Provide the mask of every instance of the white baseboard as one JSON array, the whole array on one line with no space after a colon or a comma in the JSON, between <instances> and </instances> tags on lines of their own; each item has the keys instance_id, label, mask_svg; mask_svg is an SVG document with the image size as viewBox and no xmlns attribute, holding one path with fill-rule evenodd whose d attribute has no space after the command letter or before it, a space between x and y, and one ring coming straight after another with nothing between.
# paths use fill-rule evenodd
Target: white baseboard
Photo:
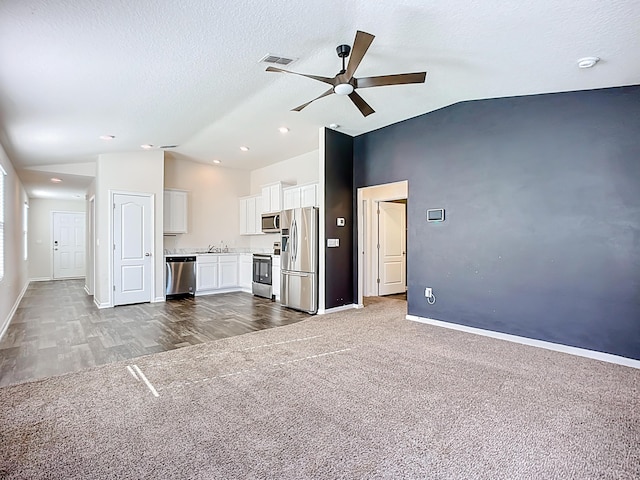
<instances>
[{"instance_id":1,"label":"white baseboard","mask_svg":"<svg viewBox=\"0 0 640 480\"><path fill-rule=\"evenodd\" d=\"M33 282L39 282L46 281L50 281L53 279L50 277L39 277L37 278L32 278L28 281Z\"/></svg>"},{"instance_id":2,"label":"white baseboard","mask_svg":"<svg viewBox=\"0 0 640 480\"><path fill-rule=\"evenodd\" d=\"M356 304L348 304L350 305L345 305L331 308L327 309L318 310L317 314L320 315L348 310L352 309L363 308Z\"/></svg>"},{"instance_id":3,"label":"white baseboard","mask_svg":"<svg viewBox=\"0 0 640 480\"><path fill-rule=\"evenodd\" d=\"M94 294L94 303L97 307L99 309L111 308L112 306L111 304L107 302L103 303L100 303Z\"/></svg>"},{"instance_id":4,"label":"white baseboard","mask_svg":"<svg viewBox=\"0 0 640 480\"><path fill-rule=\"evenodd\" d=\"M86 284L84 287L84 291L85 291L87 295L91 296L92 294L89 290L88 286Z\"/></svg>"},{"instance_id":5,"label":"white baseboard","mask_svg":"<svg viewBox=\"0 0 640 480\"><path fill-rule=\"evenodd\" d=\"M406 315L406 319L422 323L484 336L555 351L626 366L638 369L640 369L640 361L624 357L606 353L539 340L476 328L413 315Z\"/></svg>"},{"instance_id":6,"label":"white baseboard","mask_svg":"<svg viewBox=\"0 0 640 480\"><path fill-rule=\"evenodd\" d=\"M22 290L18 296L7 316L4 322L0 331L0 341L6 332L13 317L22 299L30 283L29 279L25 284Z\"/></svg>"},{"instance_id":7,"label":"white baseboard","mask_svg":"<svg viewBox=\"0 0 640 480\"><path fill-rule=\"evenodd\" d=\"M154 303L165 302L165 297L163 296L161 297L157 297L150 303Z\"/></svg>"},{"instance_id":8,"label":"white baseboard","mask_svg":"<svg viewBox=\"0 0 640 480\"><path fill-rule=\"evenodd\" d=\"M202 296L219 294L224 293L228 293L237 292L241 290L237 287L230 287L232 288L215 289L217 290L207 291L195 292L195 296Z\"/></svg>"}]
</instances>

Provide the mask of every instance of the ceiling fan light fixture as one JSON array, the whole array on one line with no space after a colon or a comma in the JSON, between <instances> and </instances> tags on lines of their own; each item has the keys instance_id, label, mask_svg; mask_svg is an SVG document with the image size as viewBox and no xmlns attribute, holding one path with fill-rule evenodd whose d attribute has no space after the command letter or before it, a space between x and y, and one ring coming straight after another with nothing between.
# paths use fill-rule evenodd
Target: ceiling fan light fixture
<instances>
[{"instance_id":1,"label":"ceiling fan light fixture","mask_svg":"<svg viewBox=\"0 0 640 480\"><path fill-rule=\"evenodd\" d=\"M337 85L334 88L334 93L338 95L347 95L351 94L354 90L354 86L348 83L342 83Z\"/></svg>"}]
</instances>

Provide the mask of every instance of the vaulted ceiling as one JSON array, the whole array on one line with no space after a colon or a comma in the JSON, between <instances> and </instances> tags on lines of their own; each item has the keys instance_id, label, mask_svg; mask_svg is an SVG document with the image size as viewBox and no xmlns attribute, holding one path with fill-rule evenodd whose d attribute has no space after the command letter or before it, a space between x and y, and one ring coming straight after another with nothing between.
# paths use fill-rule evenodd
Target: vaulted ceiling
<instances>
[{"instance_id":1,"label":"vaulted ceiling","mask_svg":"<svg viewBox=\"0 0 640 480\"><path fill-rule=\"evenodd\" d=\"M381 2L362 0L266 0L219 2L208 0L160 0L147 2L126 0L6 0L0 3L0 140L33 197L54 171L70 185L69 195L79 192L90 179L91 165L100 153L138 150L142 144L173 145L172 155L210 164L216 158L222 167L252 169L317 149L319 127L335 123L345 133L357 135L464 100L640 84L640 3L636 0L546 0L509 2L466 0L404 0ZM259 60L269 53L298 59L284 69L331 77L342 67L334 49L340 44L351 44L357 29L377 36L357 72L357 77L428 70L425 84L370 88L359 92L377 112L364 118L347 98L331 94L297 113L289 110L323 93L327 85L299 76L265 72L266 65ZM590 55L602 59L593 69L578 69L577 60ZM282 125L291 129L286 135L277 131ZM115 135L114 140L100 140L100 135Z\"/></svg>"}]
</instances>

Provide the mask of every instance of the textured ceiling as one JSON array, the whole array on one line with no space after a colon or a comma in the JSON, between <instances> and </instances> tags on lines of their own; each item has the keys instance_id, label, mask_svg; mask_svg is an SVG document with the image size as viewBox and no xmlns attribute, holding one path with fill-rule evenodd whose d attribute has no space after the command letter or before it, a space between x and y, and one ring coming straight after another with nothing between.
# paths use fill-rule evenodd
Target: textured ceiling
<instances>
[{"instance_id":1,"label":"textured ceiling","mask_svg":"<svg viewBox=\"0 0 640 480\"><path fill-rule=\"evenodd\" d=\"M173 155L207 163L219 158L223 167L253 169L318 148L318 127L336 122L345 133L356 135L463 100L607 87L640 83L640 2L636 0L498 1L452 0L448 1L408 0L377 2L362 0L325 0L321 1L277 0L218 2L207 0L159 0L151 2L115 0L5 0L0 3L0 140L33 197L46 175L26 174L24 170L36 167L69 176L68 164L93 162L100 153L137 150L141 144L176 145ZM357 29L377 35L355 76L364 76L428 70L426 84L372 88L360 93L377 112L364 119L347 98L333 95L317 101L299 113L288 110L323 93L327 85L297 76L266 72L259 60L268 53L299 58L289 70L332 77L341 67L334 48L341 43L351 44ZM579 70L575 62L585 56L599 56L603 60L593 69ZM91 176L75 176L80 186L67 195L76 195ZM110 143L97 138L105 133L117 136ZM292 129L286 136L277 131L281 125ZM241 144L251 147L246 154L239 150Z\"/></svg>"}]
</instances>

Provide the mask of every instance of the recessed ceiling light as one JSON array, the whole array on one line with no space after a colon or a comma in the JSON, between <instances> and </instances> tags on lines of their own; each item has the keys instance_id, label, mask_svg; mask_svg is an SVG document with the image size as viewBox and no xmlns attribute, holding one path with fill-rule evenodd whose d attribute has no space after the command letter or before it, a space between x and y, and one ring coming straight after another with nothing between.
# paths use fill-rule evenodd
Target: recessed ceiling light
<instances>
[{"instance_id":1,"label":"recessed ceiling light","mask_svg":"<svg viewBox=\"0 0 640 480\"><path fill-rule=\"evenodd\" d=\"M596 63L601 59L598 57L586 57L578 60L578 67L582 69L591 68L596 65Z\"/></svg>"},{"instance_id":2,"label":"recessed ceiling light","mask_svg":"<svg viewBox=\"0 0 640 480\"><path fill-rule=\"evenodd\" d=\"M54 177L49 180L53 183L60 183L63 181L60 178Z\"/></svg>"},{"instance_id":3,"label":"recessed ceiling light","mask_svg":"<svg viewBox=\"0 0 640 480\"><path fill-rule=\"evenodd\" d=\"M279 131L284 134L289 132L289 128L283 126L279 128Z\"/></svg>"},{"instance_id":4,"label":"recessed ceiling light","mask_svg":"<svg viewBox=\"0 0 640 480\"><path fill-rule=\"evenodd\" d=\"M216 164L220 164L221 162L220 160L216 159L215 158L212 162Z\"/></svg>"},{"instance_id":5,"label":"recessed ceiling light","mask_svg":"<svg viewBox=\"0 0 640 480\"><path fill-rule=\"evenodd\" d=\"M241 146L240 149L241 151L245 152L249 151L249 147L243 146Z\"/></svg>"},{"instance_id":6,"label":"recessed ceiling light","mask_svg":"<svg viewBox=\"0 0 640 480\"><path fill-rule=\"evenodd\" d=\"M141 148L145 149L149 149L153 148L153 145L149 144L145 144L141 145Z\"/></svg>"},{"instance_id":7,"label":"recessed ceiling light","mask_svg":"<svg viewBox=\"0 0 640 480\"><path fill-rule=\"evenodd\" d=\"M116 137L113 135L101 135L99 138L103 140L112 140Z\"/></svg>"}]
</instances>

